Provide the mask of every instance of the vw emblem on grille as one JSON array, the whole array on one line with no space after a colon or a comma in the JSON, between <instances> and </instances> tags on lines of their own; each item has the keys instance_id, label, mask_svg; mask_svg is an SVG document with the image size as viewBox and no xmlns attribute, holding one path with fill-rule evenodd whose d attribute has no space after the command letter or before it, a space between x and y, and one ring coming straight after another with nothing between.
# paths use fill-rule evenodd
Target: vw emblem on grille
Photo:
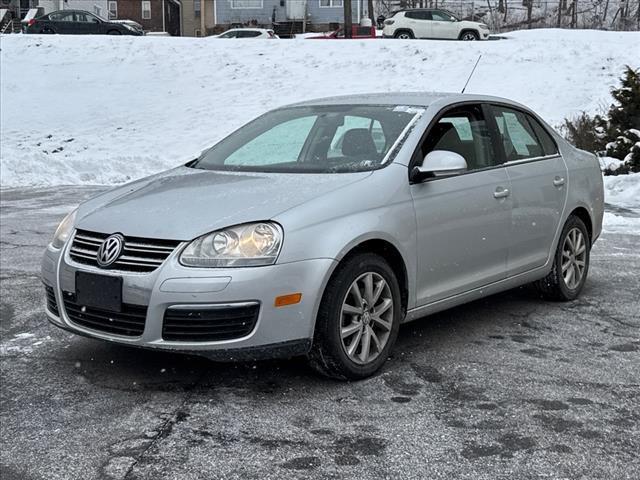
<instances>
[{"instance_id":1,"label":"vw emblem on grille","mask_svg":"<svg viewBox=\"0 0 640 480\"><path fill-rule=\"evenodd\" d=\"M124 244L124 239L122 235L118 234L113 234L104 240L104 241L99 248L97 254L97 262L99 266L104 268L113 264L119 257L122 252Z\"/></svg>"}]
</instances>

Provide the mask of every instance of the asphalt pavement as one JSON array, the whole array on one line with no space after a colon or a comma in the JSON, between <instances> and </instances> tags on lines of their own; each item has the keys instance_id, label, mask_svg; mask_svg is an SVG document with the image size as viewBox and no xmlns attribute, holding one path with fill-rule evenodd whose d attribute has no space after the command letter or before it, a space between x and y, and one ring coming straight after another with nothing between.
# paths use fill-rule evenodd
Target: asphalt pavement
<instances>
[{"instance_id":1,"label":"asphalt pavement","mask_svg":"<svg viewBox=\"0 0 640 480\"><path fill-rule=\"evenodd\" d=\"M543 302L531 289L522 288L459 307L403 326L393 355L379 375L361 382L343 383L320 378L300 359L246 363L215 363L199 357L134 349L75 336L51 326L45 318L39 268L41 254L61 218L82 200L99 191L98 187L61 187L55 188L2 190L0 209L0 383L0 479L267 479L271 478L428 479L640 479L640 236L604 234L594 247L589 279L581 297L572 303Z\"/></svg>"}]
</instances>

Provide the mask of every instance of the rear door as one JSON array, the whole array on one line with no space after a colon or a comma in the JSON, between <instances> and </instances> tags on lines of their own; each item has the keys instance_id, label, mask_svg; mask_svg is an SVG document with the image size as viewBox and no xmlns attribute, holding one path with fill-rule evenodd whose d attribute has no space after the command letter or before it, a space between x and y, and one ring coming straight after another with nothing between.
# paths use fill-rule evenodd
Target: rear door
<instances>
[{"instance_id":1,"label":"rear door","mask_svg":"<svg viewBox=\"0 0 640 480\"><path fill-rule=\"evenodd\" d=\"M445 110L437 121L431 126L416 158L420 163L426 154L435 150L453 151L463 156L467 163L467 172L456 176L436 178L410 187L414 203L417 228L417 305L422 306L504 279L506 274L511 217L510 183L499 154L496 150L483 107L478 104L466 104Z\"/></svg>"},{"instance_id":2,"label":"rear door","mask_svg":"<svg viewBox=\"0 0 640 480\"><path fill-rule=\"evenodd\" d=\"M491 109L496 123L505 160L505 167L512 186L513 206L511 243L508 259L508 275L513 276L544 265L554 249L553 241L560 226L567 196L567 168L551 136L535 117L524 111L501 105L493 105Z\"/></svg>"}]
</instances>

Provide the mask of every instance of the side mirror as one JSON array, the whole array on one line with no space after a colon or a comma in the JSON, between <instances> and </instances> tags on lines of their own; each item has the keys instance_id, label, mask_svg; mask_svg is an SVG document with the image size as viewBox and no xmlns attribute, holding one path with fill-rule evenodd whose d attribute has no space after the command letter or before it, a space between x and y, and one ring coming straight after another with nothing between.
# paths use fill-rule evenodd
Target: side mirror
<instances>
[{"instance_id":1,"label":"side mirror","mask_svg":"<svg viewBox=\"0 0 640 480\"><path fill-rule=\"evenodd\" d=\"M454 152L442 150L435 150L426 155L421 166L414 167L411 173L410 179L412 183L421 183L428 179L446 177L457 175L463 173L467 170L467 164L464 157Z\"/></svg>"}]
</instances>

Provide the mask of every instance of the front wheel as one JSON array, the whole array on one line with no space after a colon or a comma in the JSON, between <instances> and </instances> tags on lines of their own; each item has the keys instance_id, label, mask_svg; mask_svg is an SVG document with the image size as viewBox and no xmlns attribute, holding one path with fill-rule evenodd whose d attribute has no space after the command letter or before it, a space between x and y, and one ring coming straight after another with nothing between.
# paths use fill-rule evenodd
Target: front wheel
<instances>
[{"instance_id":1,"label":"front wheel","mask_svg":"<svg viewBox=\"0 0 640 480\"><path fill-rule=\"evenodd\" d=\"M398 31L394 36L394 38L398 39L402 39L404 40L409 39L413 39L414 38L413 34L409 31Z\"/></svg>"},{"instance_id":2,"label":"front wheel","mask_svg":"<svg viewBox=\"0 0 640 480\"><path fill-rule=\"evenodd\" d=\"M461 34L460 39L464 41L472 41L479 40L479 37L477 33L472 31L466 31Z\"/></svg>"},{"instance_id":3,"label":"front wheel","mask_svg":"<svg viewBox=\"0 0 640 480\"><path fill-rule=\"evenodd\" d=\"M552 300L569 301L578 297L586 281L589 265L591 244L586 226L580 218L571 216L567 221L563 229L554 258L552 270L545 278L536 282L536 286L544 297Z\"/></svg>"},{"instance_id":4,"label":"front wheel","mask_svg":"<svg viewBox=\"0 0 640 480\"><path fill-rule=\"evenodd\" d=\"M121 32L117 30L111 30L106 33L109 35L121 35Z\"/></svg>"},{"instance_id":5,"label":"front wheel","mask_svg":"<svg viewBox=\"0 0 640 480\"><path fill-rule=\"evenodd\" d=\"M397 337L402 311L400 290L398 282L392 269L384 259L375 254L363 253L351 257L338 267L327 286L319 309L313 343L309 358L311 366L322 375L340 379L361 379L372 375L383 365Z\"/></svg>"}]
</instances>

